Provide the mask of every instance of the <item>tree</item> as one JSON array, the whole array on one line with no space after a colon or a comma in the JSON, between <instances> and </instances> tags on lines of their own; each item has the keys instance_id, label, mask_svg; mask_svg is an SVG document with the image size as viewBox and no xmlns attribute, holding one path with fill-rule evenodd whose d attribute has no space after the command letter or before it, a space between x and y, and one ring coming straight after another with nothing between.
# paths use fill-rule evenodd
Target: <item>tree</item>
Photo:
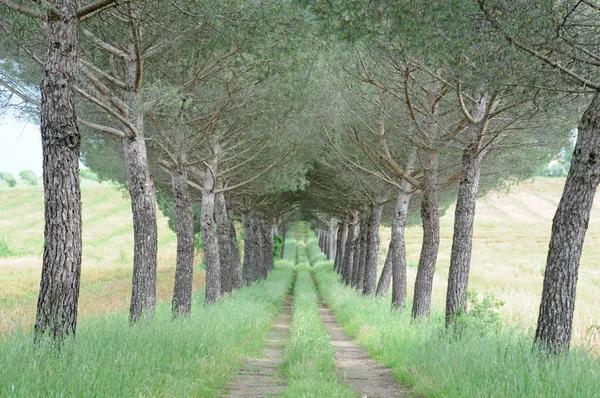
<instances>
[{"instance_id":1,"label":"tree","mask_svg":"<svg viewBox=\"0 0 600 398\"><path fill-rule=\"evenodd\" d=\"M512 2L479 0L478 4L482 14L491 29L506 43L540 62L542 74L531 74L530 79L541 86L545 85L545 80L555 72L564 77L558 89L590 96L591 101L580 119L577 142L562 196L553 221L541 302L534 342L548 352L556 353L568 350L570 345L578 270L583 242L587 228L594 194L600 182L600 91L600 81L598 77L599 53L594 39L597 35L599 5L596 1L571 1Z\"/></svg>"}]
</instances>

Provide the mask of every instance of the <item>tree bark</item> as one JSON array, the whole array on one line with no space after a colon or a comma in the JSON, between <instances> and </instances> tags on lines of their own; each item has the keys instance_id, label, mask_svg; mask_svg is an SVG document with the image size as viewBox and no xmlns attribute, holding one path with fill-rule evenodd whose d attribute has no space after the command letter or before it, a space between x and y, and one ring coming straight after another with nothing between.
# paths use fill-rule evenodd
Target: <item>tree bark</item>
<instances>
[{"instance_id":1,"label":"tree bark","mask_svg":"<svg viewBox=\"0 0 600 398\"><path fill-rule=\"evenodd\" d=\"M232 290L241 286L241 274L240 257L232 214L227 207L227 202L223 193L217 193L216 198L215 207L218 235L221 278L221 294L230 293Z\"/></svg>"},{"instance_id":2,"label":"tree bark","mask_svg":"<svg viewBox=\"0 0 600 398\"><path fill-rule=\"evenodd\" d=\"M254 218L248 212L243 212L242 216L244 231L244 256L242 274L244 283L248 284L253 283L256 279L254 270L257 260L257 238L255 235L255 229L253 225Z\"/></svg>"},{"instance_id":3,"label":"tree bark","mask_svg":"<svg viewBox=\"0 0 600 398\"><path fill-rule=\"evenodd\" d=\"M446 304L446 328L451 325L456 314L467 310L467 298L468 282L472 249L472 241L473 229L476 206L476 196L479 184L483 159L485 152L481 151L478 144L480 135L484 133L487 123L484 119L489 100L489 96L485 93L479 96L473 112L473 118L481 121L477 123L470 123L467 129L468 146L463 150L462 165L462 175L459 185L456 205L451 256L449 271Z\"/></svg>"},{"instance_id":4,"label":"tree bark","mask_svg":"<svg viewBox=\"0 0 600 398\"><path fill-rule=\"evenodd\" d=\"M351 283L352 287L356 289L358 288L360 272L361 264L362 259L363 241L365 230L365 224L361 213L360 220L358 230L358 234L355 240L354 258L353 262L352 279Z\"/></svg>"},{"instance_id":5,"label":"tree bark","mask_svg":"<svg viewBox=\"0 0 600 398\"><path fill-rule=\"evenodd\" d=\"M426 163L424 167L423 196L421 206L421 215L423 226L423 240L418 267L415 285L412 313L413 318L428 318L429 316L434 273L439 246L439 218L438 187L438 154L437 150L428 150L426 154Z\"/></svg>"},{"instance_id":6,"label":"tree bark","mask_svg":"<svg viewBox=\"0 0 600 398\"><path fill-rule=\"evenodd\" d=\"M280 258L283 259L284 257L285 250L286 244L286 236L287 230L285 222L284 224L283 222L281 227L282 229L282 234L281 236L282 240L282 244L280 254Z\"/></svg>"},{"instance_id":7,"label":"tree bark","mask_svg":"<svg viewBox=\"0 0 600 398\"><path fill-rule=\"evenodd\" d=\"M370 212L368 209L363 216L363 220L361 226L360 254L359 261L359 265L356 284L355 287L359 292L363 292L364 285L366 264L368 253L368 240L370 225Z\"/></svg>"},{"instance_id":8,"label":"tree bark","mask_svg":"<svg viewBox=\"0 0 600 398\"><path fill-rule=\"evenodd\" d=\"M473 228L476 204L476 198L480 177L482 160L474 143L463 151L463 159L462 176L459 185L455 214L453 240L449 272L446 305L446 327L448 327L457 313L466 311L468 282L472 249L472 242Z\"/></svg>"},{"instance_id":9,"label":"tree bark","mask_svg":"<svg viewBox=\"0 0 600 398\"><path fill-rule=\"evenodd\" d=\"M354 258L355 258L355 243L358 233L358 223L356 217L355 217L352 225L348 225L348 235L346 239L346 247L344 251L343 270L343 279L346 285L350 285L352 282Z\"/></svg>"},{"instance_id":10,"label":"tree bark","mask_svg":"<svg viewBox=\"0 0 600 398\"><path fill-rule=\"evenodd\" d=\"M35 326L35 341L47 335L60 342L69 335L75 335L76 329L81 267L82 242L81 233L81 200L79 180L79 151L81 138L78 127L75 109L74 89L78 55L78 26L77 10L81 1L56 0L51 3L57 8L60 17L47 19L45 27L47 54L41 86L41 131L43 154L43 170L45 217L43 262Z\"/></svg>"},{"instance_id":11,"label":"tree bark","mask_svg":"<svg viewBox=\"0 0 600 398\"><path fill-rule=\"evenodd\" d=\"M381 221L381 217L383 205L377 204L378 205L373 205L369 219L369 228L367 238L367 254L365 260L365 270L364 279L363 294L368 295L374 295L376 291L377 280L378 262L380 241L379 236L379 230Z\"/></svg>"},{"instance_id":12,"label":"tree bark","mask_svg":"<svg viewBox=\"0 0 600 398\"><path fill-rule=\"evenodd\" d=\"M128 120L137 128L137 135L131 135L123 139L123 148L127 171L128 184L132 205L134 232L134 266L132 282L132 294L130 308L130 322L135 324L140 318L153 317L156 301L157 236L155 188L148 165L147 153L144 134L144 117L140 110L136 110L137 104L141 103L141 92L136 88L143 71L143 61L134 59L126 61L125 68L125 81L127 88L124 92L124 102L130 105L127 115Z\"/></svg>"},{"instance_id":13,"label":"tree bark","mask_svg":"<svg viewBox=\"0 0 600 398\"><path fill-rule=\"evenodd\" d=\"M180 316L188 316L191 312L194 261L194 234L192 201L188 185L187 167L182 163L171 168L172 189L174 200L175 213L177 233L177 254L175 278L172 305L172 314L173 318Z\"/></svg>"},{"instance_id":14,"label":"tree bark","mask_svg":"<svg viewBox=\"0 0 600 398\"><path fill-rule=\"evenodd\" d=\"M329 226L328 233L328 258L330 261L334 261L336 253L336 237L337 229L335 224L331 223Z\"/></svg>"},{"instance_id":15,"label":"tree bark","mask_svg":"<svg viewBox=\"0 0 600 398\"><path fill-rule=\"evenodd\" d=\"M405 230L411 194L412 185L406 181L404 181L398 194L395 210L392 222L392 241L394 241L392 259L392 270L393 274L392 281L392 309L402 309L406 307L407 284L407 272L405 238ZM412 167L407 167L407 170L412 170Z\"/></svg>"},{"instance_id":16,"label":"tree bark","mask_svg":"<svg viewBox=\"0 0 600 398\"><path fill-rule=\"evenodd\" d=\"M342 275L345 269L345 253L349 228L347 222L343 222L339 230L338 242L337 255L336 257L338 262L336 266L339 274Z\"/></svg>"},{"instance_id":17,"label":"tree bark","mask_svg":"<svg viewBox=\"0 0 600 398\"><path fill-rule=\"evenodd\" d=\"M212 152L215 157L211 160L205 174L202 195L201 224L201 231L204 249L204 257L206 265L205 284L205 300L204 305L208 306L216 303L221 293L221 285L220 262L217 223L215 219L215 192L216 182L215 178L217 171L218 161L216 157L220 153L220 148L218 144L212 144L213 149Z\"/></svg>"},{"instance_id":18,"label":"tree bark","mask_svg":"<svg viewBox=\"0 0 600 398\"><path fill-rule=\"evenodd\" d=\"M535 338L535 342L551 353L557 353L568 350L570 344L579 265L585 234L587 229L594 196L600 181L600 93L597 93L582 117L578 131L578 136L570 168L560 202L553 221L540 308Z\"/></svg>"},{"instance_id":19,"label":"tree bark","mask_svg":"<svg viewBox=\"0 0 600 398\"><path fill-rule=\"evenodd\" d=\"M393 272L393 262L392 260L394 248L393 250L394 241L395 240L391 239L388 247L388 251L384 265L377 286L376 292L376 296L381 297L385 297L389 289L391 283Z\"/></svg>"}]
</instances>

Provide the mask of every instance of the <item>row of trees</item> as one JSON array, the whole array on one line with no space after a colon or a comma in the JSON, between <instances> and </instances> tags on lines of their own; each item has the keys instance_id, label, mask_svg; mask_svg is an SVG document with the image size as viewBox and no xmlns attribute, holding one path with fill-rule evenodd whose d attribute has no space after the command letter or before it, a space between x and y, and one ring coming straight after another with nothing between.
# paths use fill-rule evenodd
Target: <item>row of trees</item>
<instances>
[{"instance_id":1,"label":"row of trees","mask_svg":"<svg viewBox=\"0 0 600 398\"><path fill-rule=\"evenodd\" d=\"M570 131L580 106L592 99L582 117L565 191L554 222L536 341L555 352L569 347L578 263L593 195L599 182L598 147L598 55L595 38L597 1L534 2L504 0L395 2L298 1L270 2L255 0L242 2L154 1L54 1L41 7L36 1L1 0L0 5L3 57L0 64L0 86L8 104L22 103L25 112L41 114L46 202L46 246L36 329L38 336L50 329L56 338L74 333L81 254L81 231L78 156L101 177L127 185L131 197L135 239L131 323L152 315L155 303L156 267L156 200L173 215L178 242L174 315L190 312L194 232L201 232L206 263L206 305L216 302L222 293L265 276L271 267L274 229L285 235L285 224L296 219L310 219L320 230L321 243L345 282L367 295L386 293L391 283L394 309L406 306L405 225L421 220L424 232L412 310L414 318L428 318L439 243L439 217L449 203L456 201L454 233L447 292L446 323L451 327L457 314L465 311L476 197L487 190L528 175L569 145ZM382 221L392 226L392 238L383 272L377 284L378 232ZM243 269L233 225L237 218L244 226ZM33 87L41 81L40 96Z\"/></svg>"}]
</instances>

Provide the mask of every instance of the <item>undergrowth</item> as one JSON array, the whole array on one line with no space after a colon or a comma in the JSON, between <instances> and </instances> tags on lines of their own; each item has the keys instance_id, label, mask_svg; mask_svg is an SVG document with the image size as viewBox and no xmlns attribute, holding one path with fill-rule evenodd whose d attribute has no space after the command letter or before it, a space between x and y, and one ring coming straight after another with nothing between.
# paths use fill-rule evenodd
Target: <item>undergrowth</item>
<instances>
[{"instance_id":1,"label":"undergrowth","mask_svg":"<svg viewBox=\"0 0 600 398\"><path fill-rule=\"evenodd\" d=\"M220 396L227 380L235 375L245 355L257 355L269 332L270 326L291 287L292 279L292 266L287 262L279 262L267 279L235 291L216 305L204 309L201 294L194 297L192 313L189 319L171 321L170 304L159 305L154 320L130 328L127 314L123 311L114 315L93 318L80 322L76 338L66 343L60 351L47 347L34 347L31 334L13 335L0 341L0 396L31 397L39 396L58 397L81 397L85 396L108 397L142 396L203 397Z\"/></svg>"},{"instance_id":2,"label":"undergrowth","mask_svg":"<svg viewBox=\"0 0 600 398\"><path fill-rule=\"evenodd\" d=\"M476 315L468 322L464 323L458 334L447 331L444 326L444 313L433 311L429 324L411 322L410 311L395 313L390 312L390 300L377 300L359 295L353 289L342 284L334 271L330 262L323 262L315 266L315 274L319 289L325 301L337 315L337 319L345 328L373 357L392 369L399 380L412 388L415 393L435 397L596 397L600 388L600 363L586 352L575 349L565 356L547 358L532 349L532 334L499 327L489 312L499 304L490 299L476 303L482 316Z\"/></svg>"}]
</instances>

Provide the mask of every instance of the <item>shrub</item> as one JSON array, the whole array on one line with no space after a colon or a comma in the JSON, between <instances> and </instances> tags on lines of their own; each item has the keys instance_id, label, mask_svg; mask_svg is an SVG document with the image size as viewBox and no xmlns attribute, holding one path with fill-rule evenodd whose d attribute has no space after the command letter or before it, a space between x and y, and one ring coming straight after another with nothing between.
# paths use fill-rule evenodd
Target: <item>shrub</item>
<instances>
[{"instance_id":1,"label":"shrub","mask_svg":"<svg viewBox=\"0 0 600 398\"><path fill-rule=\"evenodd\" d=\"M31 170L23 170L18 173L19 177L24 181L33 186L37 185L38 181L38 179L35 173Z\"/></svg>"},{"instance_id":2,"label":"shrub","mask_svg":"<svg viewBox=\"0 0 600 398\"><path fill-rule=\"evenodd\" d=\"M15 178L11 173L5 172L0 172L0 179L5 181L11 188L16 186L17 182Z\"/></svg>"}]
</instances>

